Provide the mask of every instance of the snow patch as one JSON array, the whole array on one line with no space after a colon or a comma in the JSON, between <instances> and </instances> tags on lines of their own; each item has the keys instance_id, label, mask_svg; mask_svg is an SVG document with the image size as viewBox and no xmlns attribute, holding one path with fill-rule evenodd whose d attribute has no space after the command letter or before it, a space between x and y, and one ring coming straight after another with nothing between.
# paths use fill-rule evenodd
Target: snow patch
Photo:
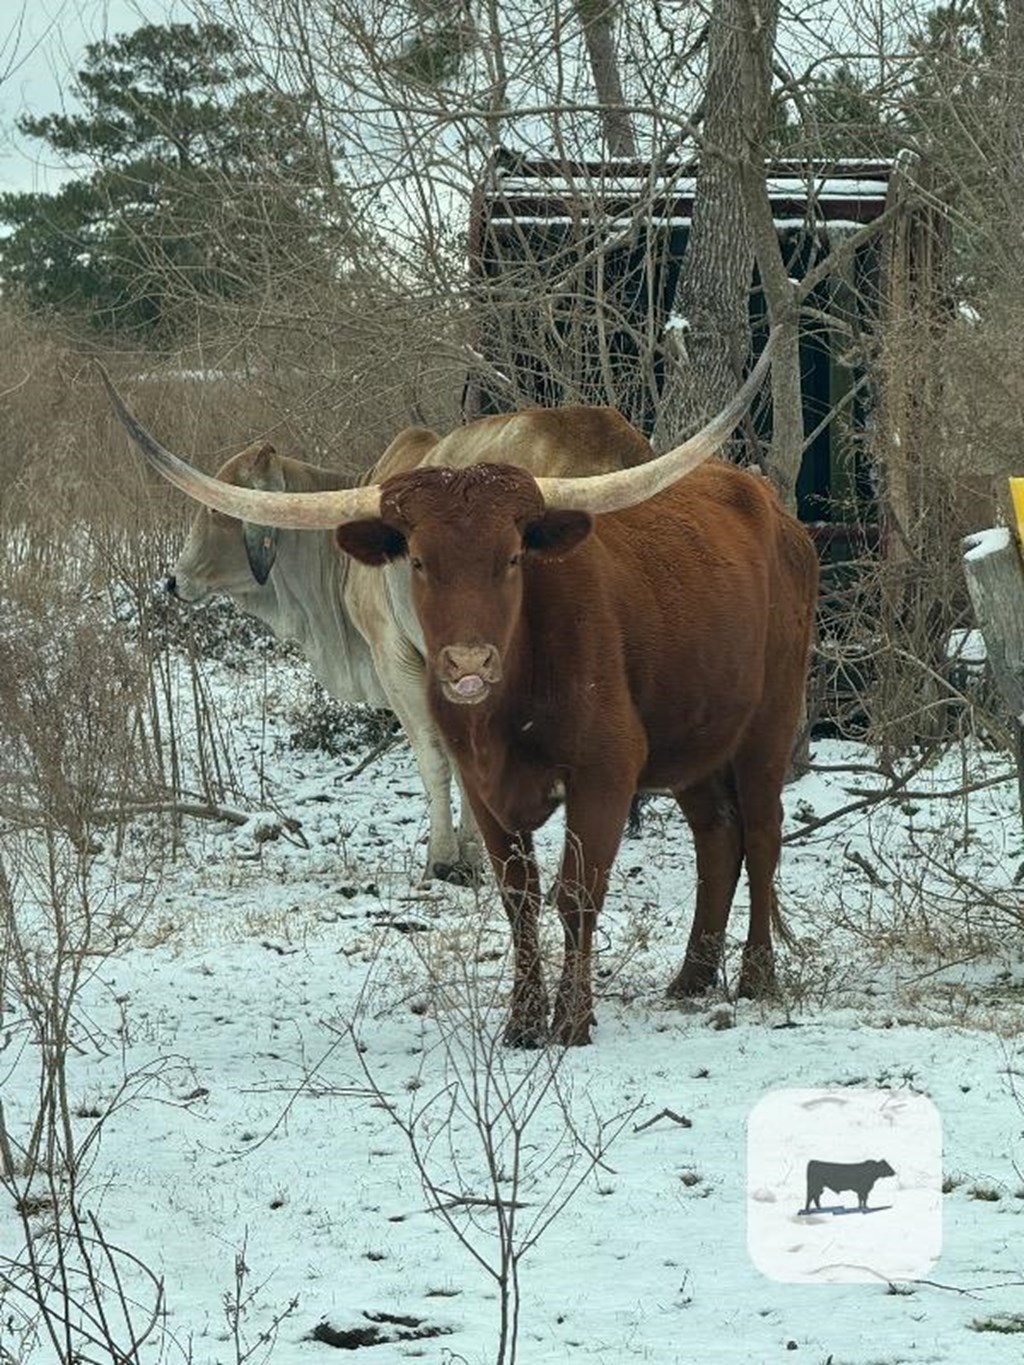
<instances>
[{"instance_id":1,"label":"snow patch","mask_svg":"<svg viewBox=\"0 0 1024 1365\"><path fill-rule=\"evenodd\" d=\"M1011 533L1008 527L1002 526L987 529L968 535L964 540L965 552L964 557L965 562L976 562L992 555L1001 553L1007 549L1011 542Z\"/></svg>"}]
</instances>

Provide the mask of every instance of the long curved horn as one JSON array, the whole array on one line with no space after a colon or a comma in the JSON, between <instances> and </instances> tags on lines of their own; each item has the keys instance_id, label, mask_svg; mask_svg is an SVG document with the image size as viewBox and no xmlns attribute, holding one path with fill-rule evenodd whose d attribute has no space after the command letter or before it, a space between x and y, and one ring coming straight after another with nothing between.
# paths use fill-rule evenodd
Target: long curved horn
<instances>
[{"instance_id":1,"label":"long curved horn","mask_svg":"<svg viewBox=\"0 0 1024 1365\"><path fill-rule=\"evenodd\" d=\"M156 441L129 410L99 361L96 365L116 415L149 464L163 477L197 501L208 507L240 520L267 526L305 530L331 529L346 522L377 517L380 513L380 491L377 485L310 493L273 492L239 487L209 476L195 469Z\"/></svg>"},{"instance_id":2,"label":"long curved horn","mask_svg":"<svg viewBox=\"0 0 1024 1365\"><path fill-rule=\"evenodd\" d=\"M547 507L601 513L622 510L652 497L691 472L718 450L737 425L764 381L781 328L775 327L757 363L733 400L717 415L683 444L653 460L627 469L590 477L536 478Z\"/></svg>"}]
</instances>

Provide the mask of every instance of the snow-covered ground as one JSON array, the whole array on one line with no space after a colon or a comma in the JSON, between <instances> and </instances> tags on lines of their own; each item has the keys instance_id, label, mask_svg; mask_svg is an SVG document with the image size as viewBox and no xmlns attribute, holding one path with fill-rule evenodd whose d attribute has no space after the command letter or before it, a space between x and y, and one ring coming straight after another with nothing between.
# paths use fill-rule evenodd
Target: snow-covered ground
<instances>
[{"instance_id":1,"label":"snow-covered ground","mask_svg":"<svg viewBox=\"0 0 1024 1365\"><path fill-rule=\"evenodd\" d=\"M1024 1101L1022 943L1014 880L1024 853L1014 782L943 796L1008 771L1006 756L959 748L917 773L897 800L865 806L860 798L882 785L865 749L835 740L813 745L814 771L789 788L780 896L797 943L782 953L782 1003L731 1003L724 992L686 1008L666 1002L662 990L682 959L695 881L689 835L671 802L652 802L640 838L624 842L599 932L596 1044L586 1050L515 1053L496 1046L509 982L507 931L493 889L416 888L426 830L423 799L407 748L399 744L349 781L359 753L339 759L288 747L289 714L310 683L302 666L285 657L240 673L211 661L206 671L255 809L272 807L302 823L298 834L259 816L243 826L186 820L183 846L173 855L163 817L140 817L118 856L110 845L92 863L104 916L142 922L110 955L90 959L74 1018L70 1075L79 1141L118 1095L86 1162L84 1201L110 1238L162 1278L166 1300L163 1360L294 1364L332 1358L316 1327L373 1335L370 1315L387 1314L368 1361L493 1362L500 1328L495 1196L517 1203L511 1246L521 1254L518 1359L523 1365L797 1361L846 1365L1021 1360L1024 1349ZM760 1274L747 1251L747 1120L764 1096L786 1088L909 1092L929 1097L943 1123L942 1259L918 1282L782 1284ZM39 1061L22 1002L10 987L3 1002L0 1089L8 1132L22 1142L38 1107ZM54 1346L25 1338L24 1301L0 1295L0 1362L55 1361ZM18 1257L23 1237L10 1200L0 1196L0 1256ZM904 1186L898 1172L874 1190L895 1216ZM783 1211L796 1241L823 1223L791 1207ZM227 1314L243 1249L242 1314ZM559 843L554 821L540 843L549 870ZM741 889L730 929L741 939L747 910ZM813 821L849 805L846 816L815 828Z\"/></svg>"}]
</instances>

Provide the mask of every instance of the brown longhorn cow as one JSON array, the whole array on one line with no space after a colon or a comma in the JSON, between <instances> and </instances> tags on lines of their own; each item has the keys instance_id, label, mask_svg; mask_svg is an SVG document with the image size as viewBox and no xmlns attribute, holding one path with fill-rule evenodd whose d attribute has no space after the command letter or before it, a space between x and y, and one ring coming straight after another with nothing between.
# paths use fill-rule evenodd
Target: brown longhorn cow
<instances>
[{"instance_id":1,"label":"brown longhorn cow","mask_svg":"<svg viewBox=\"0 0 1024 1365\"><path fill-rule=\"evenodd\" d=\"M457 829L452 820L450 757L429 709L419 626L410 607L403 612L386 576L337 552L332 529L312 534L246 522L200 507L167 586L178 601L196 603L215 592L227 594L243 610L266 622L279 638L297 642L326 692L339 700L391 707L405 731L426 793L429 829L423 880L438 878L458 883L478 881L483 854L481 839L464 794ZM407 428L393 440L366 477L375 483L420 466L463 467L484 461L517 464L538 475L594 475L650 460L651 445L612 408L570 407L493 415L459 427L442 437L422 428ZM278 455L270 444L256 444L234 456L219 469L217 479L244 487L284 492L339 489L350 483L333 470Z\"/></svg>"},{"instance_id":2,"label":"brown longhorn cow","mask_svg":"<svg viewBox=\"0 0 1024 1365\"><path fill-rule=\"evenodd\" d=\"M156 444L112 394L130 433L159 472L209 506L247 520L312 529L335 525L339 546L366 565L406 567L399 589L407 592L425 640L430 708L457 762L500 884L514 942L515 975L506 1041L523 1046L588 1043L592 1021L591 947L594 928L635 790L672 791L694 834L698 875L696 909L685 957L669 994L692 995L714 983L722 956L728 916L742 864L748 869L750 916L739 982L740 994L756 995L774 986L771 927L781 925L773 888L781 837L781 791L799 720L817 590L817 559L808 534L780 505L767 480L723 462L703 463L730 433L765 375L766 353L732 404L684 445L643 466L587 479L537 478L512 465L415 469L368 488L302 496L238 490L201 475ZM567 838L555 897L566 945L550 1030L538 940L540 889L531 836L564 801Z\"/></svg>"}]
</instances>

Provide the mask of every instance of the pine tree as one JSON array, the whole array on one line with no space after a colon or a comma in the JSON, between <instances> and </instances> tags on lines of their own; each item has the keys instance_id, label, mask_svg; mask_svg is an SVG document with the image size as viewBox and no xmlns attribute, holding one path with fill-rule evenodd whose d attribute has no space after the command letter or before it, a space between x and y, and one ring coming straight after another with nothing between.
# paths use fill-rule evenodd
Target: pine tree
<instances>
[{"instance_id":1,"label":"pine tree","mask_svg":"<svg viewBox=\"0 0 1024 1365\"><path fill-rule=\"evenodd\" d=\"M315 135L304 101L259 87L232 30L213 24L152 25L89 46L74 89L84 112L21 118L20 132L42 141L81 171L54 193L0 194L0 219L11 231L0 240L0 286L36 306L85 318L105 330L170 331L204 301L239 300L265 289L269 279L326 264L333 236L330 153Z\"/></svg>"}]
</instances>

